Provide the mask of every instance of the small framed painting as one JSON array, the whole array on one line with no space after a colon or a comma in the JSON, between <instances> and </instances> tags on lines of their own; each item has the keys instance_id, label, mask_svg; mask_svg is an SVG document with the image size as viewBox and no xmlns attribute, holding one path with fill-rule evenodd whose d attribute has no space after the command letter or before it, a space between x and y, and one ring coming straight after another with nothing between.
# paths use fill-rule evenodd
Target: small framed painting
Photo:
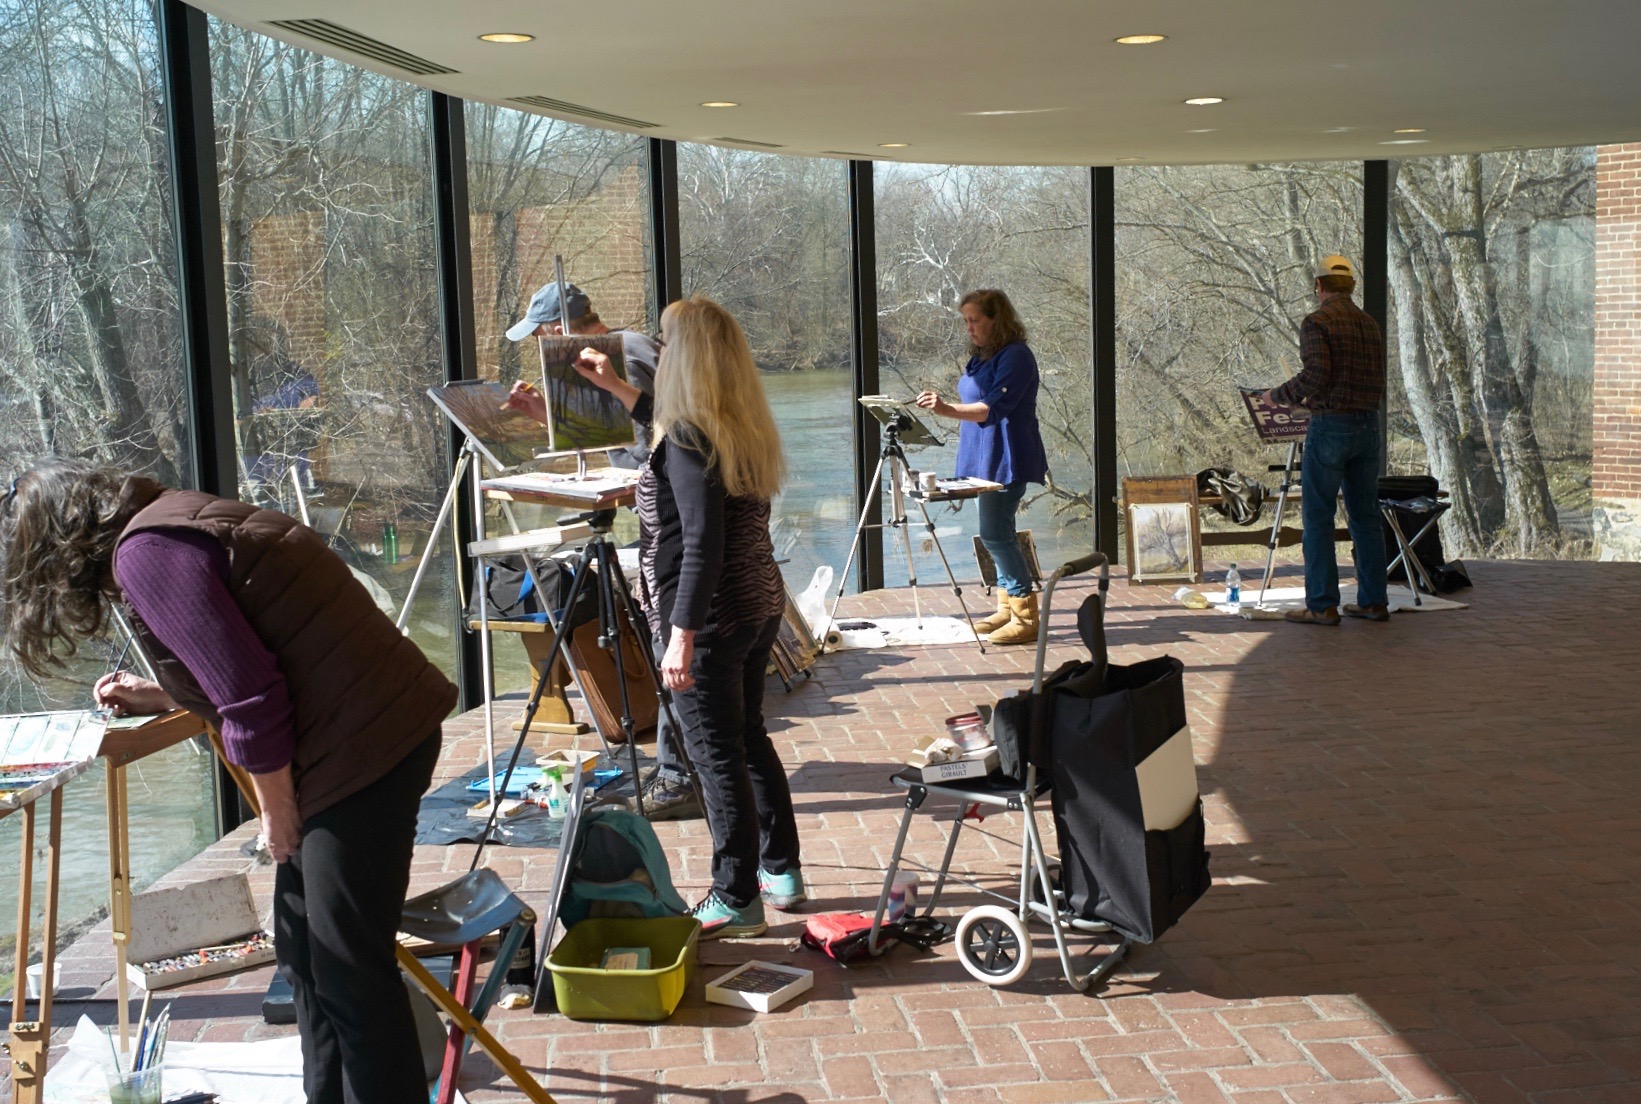
<instances>
[{"instance_id":1,"label":"small framed painting","mask_svg":"<svg viewBox=\"0 0 1641 1104\"><path fill-rule=\"evenodd\" d=\"M1200 521L1195 476L1178 477L1132 478L1123 480L1123 495L1129 580L1132 585L1175 582L1197 583L1202 581Z\"/></svg>"}]
</instances>

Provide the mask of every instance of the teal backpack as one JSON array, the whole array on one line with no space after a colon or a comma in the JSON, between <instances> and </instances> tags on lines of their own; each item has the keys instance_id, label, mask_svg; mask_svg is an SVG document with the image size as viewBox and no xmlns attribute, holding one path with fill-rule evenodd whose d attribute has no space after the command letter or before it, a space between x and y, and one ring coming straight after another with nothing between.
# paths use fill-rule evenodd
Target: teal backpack
<instances>
[{"instance_id":1,"label":"teal backpack","mask_svg":"<svg viewBox=\"0 0 1641 1104\"><path fill-rule=\"evenodd\" d=\"M635 813L616 806L602 806L585 812L567 887L557 912L566 930L587 917L659 917L684 915L688 909L672 884L668 862L650 823Z\"/></svg>"}]
</instances>

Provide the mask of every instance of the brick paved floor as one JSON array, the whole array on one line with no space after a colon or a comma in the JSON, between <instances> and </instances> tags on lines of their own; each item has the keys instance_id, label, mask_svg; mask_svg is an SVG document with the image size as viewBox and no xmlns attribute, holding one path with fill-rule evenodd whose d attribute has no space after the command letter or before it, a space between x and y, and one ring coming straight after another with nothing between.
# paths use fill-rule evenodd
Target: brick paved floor
<instances>
[{"instance_id":1,"label":"brick paved floor","mask_svg":"<svg viewBox=\"0 0 1641 1104\"><path fill-rule=\"evenodd\" d=\"M703 1004L698 986L663 1026L589 1025L522 1013L496 1014L499 1031L559 1100L749 1104L881 1100L970 1104L1112 1101L1314 1104L1460 1100L1576 1104L1641 1101L1641 864L1636 855L1641 759L1635 703L1641 659L1641 564L1476 563L1470 611L1398 615L1386 626L1351 621L1334 630L1247 621L1169 606L1162 590L1115 587L1108 633L1118 663L1170 652L1184 659L1215 886L1175 930L1135 954L1101 994L1077 995L1059 977L1046 935L1029 978L1002 992L969 980L949 945L925 956L904 949L847 972L793 945L799 921L777 922L766 939L704 947L703 974L752 956L799 962L817 971L812 995L765 1017ZM1025 684L1027 649L978 654L971 646L829 656L793 694L772 693L768 708L793 776L814 909L862 909L874 898L900 809L886 778L911 742L953 711ZM173 1028L208 1040L276 1034L256 1017L267 969L180 995ZM707 885L708 839L700 821L658 826L686 895ZM960 850L959 866L1004 882L1019 825L999 816ZM492 864L536 901L551 870L541 853L493 849ZM106 932L83 939L65 962L65 984L99 985L109 976ZM242 868L243 829L172 875L179 880ZM470 718L451 725L443 772L455 776L479 761L481 742ZM417 855L417 886L432 885L466 866L468 849L422 848ZM463 1084L478 1101L524 1099L476 1057ZM941 840L935 820L920 816L910 850L936 861ZM1069 600L1054 619L1054 660L1073 656ZM903 591L851 600L859 614L909 606ZM83 1009L106 1021L109 1006L61 1006L61 1023ZM977 896L955 895L953 916Z\"/></svg>"}]
</instances>

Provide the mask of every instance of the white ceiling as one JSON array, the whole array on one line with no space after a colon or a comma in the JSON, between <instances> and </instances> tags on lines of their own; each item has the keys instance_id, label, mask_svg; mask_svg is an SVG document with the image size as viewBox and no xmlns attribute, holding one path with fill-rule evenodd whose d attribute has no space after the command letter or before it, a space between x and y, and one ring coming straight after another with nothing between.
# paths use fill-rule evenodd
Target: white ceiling
<instances>
[{"instance_id":1,"label":"white ceiling","mask_svg":"<svg viewBox=\"0 0 1641 1104\"><path fill-rule=\"evenodd\" d=\"M270 20L323 19L457 71L410 80L460 97L506 104L515 97L542 96L657 125L634 133L677 140L770 143L795 154L838 153L917 162L1020 164L1198 163L1298 159L1358 159L1641 140L1641 2L1634 0L1014 0L505 0L204 0L198 6L235 23L359 63L360 56L267 25ZM1118 35L1155 32L1169 36L1159 46L1117 46ZM499 31L534 34L525 45L492 45L476 36ZM1224 96L1220 106L1187 107L1184 98ZM707 99L739 101L733 110L699 107ZM545 113L581 122L597 122L562 109ZM392 67L364 61L369 68L407 77Z\"/></svg>"}]
</instances>

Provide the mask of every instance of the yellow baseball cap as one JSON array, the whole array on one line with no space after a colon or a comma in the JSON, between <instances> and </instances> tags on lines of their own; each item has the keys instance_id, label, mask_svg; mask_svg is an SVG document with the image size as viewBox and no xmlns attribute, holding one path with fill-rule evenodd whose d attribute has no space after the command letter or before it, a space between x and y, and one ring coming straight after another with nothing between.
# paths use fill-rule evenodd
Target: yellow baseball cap
<instances>
[{"instance_id":1,"label":"yellow baseball cap","mask_svg":"<svg viewBox=\"0 0 1641 1104\"><path fill-rule=\"evenodd\" d=\"M1320 262L1315 272L1316 277L1333 276L1346 276L1354 279L1356 274L1353 266L1349 260L1343 256L1335 254L1324 257Z\"/></svg>"}]
</instances>

